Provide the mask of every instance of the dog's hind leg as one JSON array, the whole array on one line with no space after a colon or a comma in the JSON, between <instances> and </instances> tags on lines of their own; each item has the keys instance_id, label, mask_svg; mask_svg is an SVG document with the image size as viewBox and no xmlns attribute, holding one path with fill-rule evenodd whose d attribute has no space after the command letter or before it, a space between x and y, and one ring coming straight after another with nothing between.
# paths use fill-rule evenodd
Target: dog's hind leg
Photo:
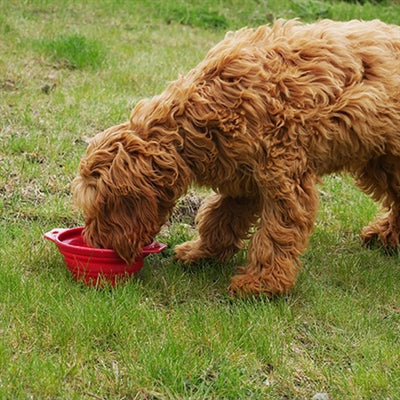
<instances>
[{"instance_id":1,"label":"dog's hind leg","mask_svg":"<svg viewBox=\"0 0 400 400\"><path fill-rule=\"evenodd\" d=\"M356 174L356 183L363 191L371 195L375 201L381 201L384 208L388 210L386 213L380 216L373 222L362 230L361 236L365 244L368 246L375 244L379 245L387 249L397 249L400 244L400 157L391 155L385 155L370 161L365 168Z\"/></svg>"},{"instance_id":2,"label":"dog's hind leg","mask_svg":"<svg viewBox=\"0 0 400 400\"><path fill-rule=\"evenodd\" d=\"M258 202L254 199L244 198L235 198L223 195L212 194L205 200L200 209L196 218L199 236L193 240L182 244L175 247L176 254L176 258L186 263L196 262L201 259L210 258L214 258L224 261L239 250L240 250L251 226L257 221L257 206Z\"/></svg>"},{"instance_id":3,"label":"dog's hind leg","mask_svg":"<svg viewBox=\"0 0 400 400\"><path fill-rule=\"evenodd\" d=\"M238 274L232 277L230 288L232 293L240 296L250 294L258 294L263 293L269 296L280 295L290 291L297 279L298 270L300 266L299 255L304 251L313 228L318 204L318 196L315 183L315 176L311 173L306 173L299 182L288 180L279 182L280 186L266 197L259 228L252 238L249 249L249 264L238 269Z\"/></svg>"}]
</instances>

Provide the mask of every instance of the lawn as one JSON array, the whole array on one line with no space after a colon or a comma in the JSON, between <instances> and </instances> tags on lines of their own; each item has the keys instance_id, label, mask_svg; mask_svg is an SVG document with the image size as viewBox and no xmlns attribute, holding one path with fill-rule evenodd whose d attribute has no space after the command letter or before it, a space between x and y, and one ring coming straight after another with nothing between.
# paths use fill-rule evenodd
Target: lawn
<instances>
[{"instance_id":1,"label":"lawn","mask_svg":"<svg viewBox=\"0 0 400 400\"><path fill-rule=\"evenodd\" d=\"M286 1L226 0L201 2L177 0L89 0L85 1L37 0L26 1L0 0L0 399L103 399L150 400L173 399L310 399L319 392L324 399L399 399L400 395L400 254L387 255L379 249L363 249L358 232L381 210L354 187L351 177L340 175L327 177L319 188L321 206L309 249L302 257L304 268L292 293L278 299L231 299L226 289L236 266L245 263L245 250L225 264L207 263L184 269L173 260L173 246L194 236L193 216L183 199L175 217L156 238L170 246L162 254L149 256L137 278L113 289L86 288L72 280L55 245L43 239L43 234L56 227L71 227L83 224L82 215L72 207L70 185L91 135L127 119L132 108L141 98L160 93L169 82L197 65L211 46L223 38L226 31L266 23L281 17L313 21L324 17L338 20L379 18L387 22L400 24L400 6L394 2ZM205 194L194 188L190 198Z\"/></svg>"}]
</instances>

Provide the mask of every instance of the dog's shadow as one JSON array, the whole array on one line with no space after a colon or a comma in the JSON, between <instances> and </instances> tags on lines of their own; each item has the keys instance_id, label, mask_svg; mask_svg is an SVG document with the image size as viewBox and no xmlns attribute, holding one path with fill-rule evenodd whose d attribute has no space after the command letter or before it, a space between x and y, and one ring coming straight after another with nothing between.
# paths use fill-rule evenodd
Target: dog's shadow
<instances>
[{"instance_id":1,"label":"dog's shadow","mask_svg":"<svg viewBox=\"0 0 400 400\"><path fill-rule=\"evenodd\" d=\"M216 298L227 297L229 293L227 289L230 283L230 277L235 274L236 266L245 261L246 256L244 251L239 253L226 262L205 259L189 265L181 262L175 259L175 254L173 247L169 247L162 255L151 255L146 258L145 265L136 278L141 281L142 288L150 295L162 298L164 303L179 302L187 301L197 299Z\"/></svg>"},{"instance_id":2,"label":"dog's shadow","mask_svg":"<svg viewBox=\"0 0 400 400\"><path fill-rule=\"evenodd\" d=\"M299 272L298 281L291 293L282 297L287 298L292 298L312 296L318 296L321 291L340 290L352 294L355 290L367 291L380 282L383 288L391 280L396 280L395 274L399 271L400 251L389 252L377 243L364 247L357 232L326 230L322 227L316 228L307 251L300 257L303 265ZM150 256L146 258L145 266L138 276L145 290L163 298L165 303L173 301L185 301L184 299L225 297L230 299L227 289L230 283L230 277L235 274L237 266L245 265L247 261L247 252L246 247L226 262L222 262L211 259L205 259L193 264L185 264L175 259L174 246L192 239L196 234L193 217L180 208L180 220L174 220L161 231L157 239L169 246L160 254ZM188 208L184 200L184 209L193 211L193 208ZM189 195L189 202L193 200L193 195Z\"/></svg>"}]
</instances>

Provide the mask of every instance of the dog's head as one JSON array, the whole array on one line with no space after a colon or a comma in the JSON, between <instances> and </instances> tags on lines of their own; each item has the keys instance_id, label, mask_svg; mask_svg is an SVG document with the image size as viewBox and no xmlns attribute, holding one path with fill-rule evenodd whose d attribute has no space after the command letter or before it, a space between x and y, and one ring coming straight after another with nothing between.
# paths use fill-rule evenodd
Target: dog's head
<instances>
[{"instance_id":1,"label":"dog's head","mask_svg":"<svg viewBox=\"0 0 400 400\"><path fill-rule=\"evenodd\" d=\"M161 227L173 206L173 201L166 198L166 185L173 185L177 178L177 172L174 168L174 161L170 155L161 151L159 144L153 141L146 141L130 130L128 124L124 124L109 129L97 135L90 141L85 157L80 161L79 172L73 183L73 195L75 204L82 209L85 217L84 239L92 246L103 248L112 248L129 264L140 254L143 247L150 242Z\"/></svg>"}]
</instances>

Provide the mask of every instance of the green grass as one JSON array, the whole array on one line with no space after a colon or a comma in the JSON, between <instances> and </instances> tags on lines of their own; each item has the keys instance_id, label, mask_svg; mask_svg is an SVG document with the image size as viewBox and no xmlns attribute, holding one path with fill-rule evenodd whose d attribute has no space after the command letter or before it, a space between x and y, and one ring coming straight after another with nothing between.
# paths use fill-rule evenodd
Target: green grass
<instances>
[{"instance_id":1,"label":"green grass","mask_svg":"<svg viewBox=\"0 0 400 400\"><path fill-rule=\"evenodd\" d=\"M37 46L39 51L42 51L56 63L56 67L59 68L65 67L71 69L79 68L80 69L91 68L95 69L100 67L105 57L105 52L101 47L101 43L93 39L89 41L85 36L74 34L63 36L56 39L38 41Z\"/></svg>"},{"instance_id":2,"label":"green grass","mask_svg":"<svg viewBox=\"0 0 400 400\"><path fill-rule=\"evenodd\" d=\"M71 205L70 185L86 147L86 138L109 126L125 120L138 100L161 92L167 83L196 65L227 30L269 22L278 17L298 17L309 22L319 18L380 18L387 22L400 24L400 6L394 2L368 3L305 0L297 1L166 1L162 0L124 1L111 0L89 1L32 0L23 2L0 0L0 399L16 399L310 399L318 392L328 393L330 399L400 399L400 261L398 253L389 257L378 249L364 250L357 235L378 211L378 207L356 189L350 177L330 176L320 188L321 207L309 250L302 257L304 267L293 293L277 300L231 300L226 291L230 274L247 259L245 250L224 265L209 263L185 270L174 262L172 247L194 235L190 224L177 221L158 235L170 248L162 254L148 257L138 278L114 289L94 290L73 282L55 245L43 239L43 233L55 228L82 224L82 217Z\"/></svg>"}]
</instances>

